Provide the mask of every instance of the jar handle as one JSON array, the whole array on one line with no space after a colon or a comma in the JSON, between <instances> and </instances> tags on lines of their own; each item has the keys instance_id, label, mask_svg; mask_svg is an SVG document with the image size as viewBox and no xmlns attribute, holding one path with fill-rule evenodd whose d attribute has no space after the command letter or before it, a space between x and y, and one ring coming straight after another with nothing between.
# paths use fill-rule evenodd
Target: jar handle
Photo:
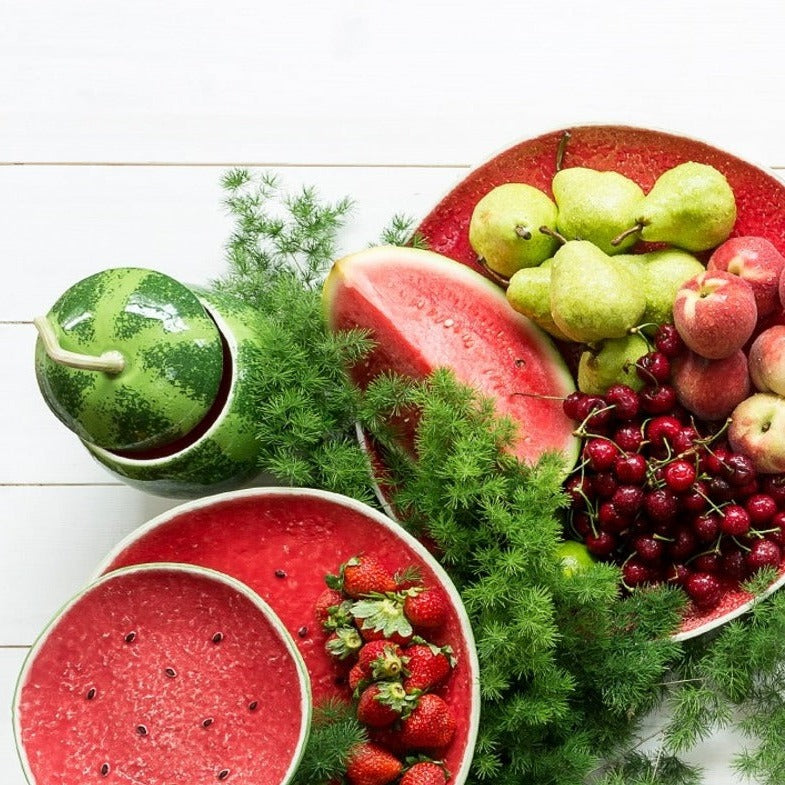
<instances>
[{"instance_id":1,"label":"jar handle","mask_svg":"<svg viewBox=\"0 0 785 785\"><path fill-rule=\"evenodd\" d=\"M85 370L100 371L110 375L116 375L122 372L125 366L125 360L122 354L118 351L113 350L105 352L99 356L82 354L63 349L60 345L56 334L49 320L44 316L40 316L33 319L33 323L37 329L47 355L55 362L70 367Z\"/></svg>"}]
</instances>

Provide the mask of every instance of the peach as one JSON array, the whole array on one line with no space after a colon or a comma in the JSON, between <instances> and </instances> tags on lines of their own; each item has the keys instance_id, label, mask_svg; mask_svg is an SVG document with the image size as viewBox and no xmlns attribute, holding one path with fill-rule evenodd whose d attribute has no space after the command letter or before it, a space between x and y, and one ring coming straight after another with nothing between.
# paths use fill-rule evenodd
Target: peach
<instances>
[{"instance_id":1,"label":"peach","mask_svg":"<svg viewBox=\"0 0 785 785\"><path fill-rule=\"evenodd\" d=\"M771 242L762 237L746 236L731 238L716 248L709 260L707 270L725 271L738 276L749 283L753 291L759 317L768 315L780 307L779 287L781 274L785 264L785 259Z\"/></svg>"},{"instance_id":2,"label":"peach","mask_svg":"<svg viewBox=\"0 0 785 785\"><path fill-rule=\"evenodd\" d=\"M686 352L673 362L672 382L680 402L685 408L700 418L706 420L718 420L726 418L741 401L748 397L750 390L747 359L740 349L729 357L716 360L709 360L693 352Z\"/></svg>"},{"instance_id":3,"label":"peach","mask_svg":"<svg viewBox=\"0 0 785 785\"><path fill-rule=\"evenodd\" d=\"M778 395L785 396L785 325L775 325L760 333L750 347L748 357L749 369L752 382L756 389L762 392L772 392Z\"/></svg>"},{"instance_id":4,"label":"peach","mask_svg":"<svg viewBox=\"0 0 785 785\"><path fill-rule=\"evenodd\" d=\"M740 277L726 272L708 270L688 280L677 292L673 308L674 323L685 344L694 352L708 359L721 359L731 356L745 344L753 333L757 320L757 308L752 287Z\"/></svg>"},{"instance_id":5,"label":"peach","mask_svg":"<svg viewBox=\"0 0 785 785\"><path fill-rule=\"evenodd\" d=\"M733 411L728 432L728 438L732 450L748 456L753 462L756 470L761 473L778 473L785 472L785 398L769 393L758 393L741 402Z\"/></svg>"}]
</instances>

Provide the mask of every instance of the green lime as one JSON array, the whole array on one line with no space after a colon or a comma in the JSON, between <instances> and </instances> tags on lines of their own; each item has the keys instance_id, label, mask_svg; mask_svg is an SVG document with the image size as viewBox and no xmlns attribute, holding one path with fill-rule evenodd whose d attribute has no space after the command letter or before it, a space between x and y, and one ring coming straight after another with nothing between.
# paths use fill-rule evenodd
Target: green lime
<instances>
[{"instance_id":1,"label":"green lime","mask_svg":"<svg viewBox=\"0 0 785 785\"><path fill-rule=\"evenodd\" d=\"M594 565L595 561L584 544L569 540L560 544L557 549L557 557L561 564L563 572L568 577L587 569Z\"/></svg>"}]
</instances>

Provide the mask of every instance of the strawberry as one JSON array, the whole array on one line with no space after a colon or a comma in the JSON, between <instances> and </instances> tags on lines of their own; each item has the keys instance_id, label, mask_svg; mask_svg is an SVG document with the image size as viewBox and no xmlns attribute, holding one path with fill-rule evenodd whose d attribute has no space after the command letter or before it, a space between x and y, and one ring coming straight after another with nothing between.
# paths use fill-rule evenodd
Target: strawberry
<instances>
[{"instance_id":1,"label":"strawberry","mask_svg":"<svg viewBox=\"0 0 785 785\"><path fill-rule=\"evenodd\" d=\"M331 589L326 589L317 599L315 607L315 614L321 623L323 628L328 631L333 631L342 626L349 626L354 622L350 611L351 607L351 602L344 599L338 591Z\"/></svg>"},{"instance_id":2,"label":"strawberry","mask_svg":"<svg viewBox=\"0 0 785 785\"><path fill-rule=\"evenodd\" d=\"M348 684L350 689L353 693L357 690L365 686L369 679L365 669L357 662L350 670L348 676Z\"/></svg>"},{"instance_id":3,"label":"strawberry","mask_svg":"<svg viewBox=\"0 0 785 785\"><path fill-rule=\"evenodd\" d=\"M405 649L405 655L408 659L407 668L409 675L404 681L403 685L407 692L417 691L426 692L444 681L449 675L455 663L451 648L447 646L440 648L430 644L414 644Z\"/></svg>"},{"instance_id":4,"label":"strawberry","mask_svg":"<svg viewBox=\"0 0 785 785\"><path fill-rule=\"evenodd\" d=\"M342 589L345 594L355 599L375 593L382 594L395 591L396 587L395 581L389 571L381 565L379 561L370 556L357 556L350 559L341 566Z\"/></svg>"},{"instance_id":5,"label":"strawberry","mask_svg":"<svg viewBox=\"0 0 785 785\"><path fill-rule=\"evenodd\" d=\"M407 716L417 701L416 696L408 695L399 682L381 682L372 684L364 690L360 696L357 707L357 718L361 723L370 727L384 727L390 725L401 717Z\"/></svg>"},{"instance_id":6,"label":"strawberry","mask_svg":"<svg viewBox=\"0 0 785 785\"><path fill-rule=\"evenodd\" d=\"M448 780L448 776L443 766L431 761L424 761L416 763L406 770L400 781L400 785L445 785Z\"/></svg>"},{"instance_id":7,"label":"strawberry","mask_svg":"<svg viewBox=\"0 0 785 785\"><path fill-rule=\"evenodd\" d=\"M359 652L358 659L358 664L363 670L367 678L378 680L396 678L400 676L404 670L405 663L401 647L397 644L387 639L382 639L366 643Z\"/></svg>"},{"instance_id":8,"label":"strawberry","mask_svg":"<svg viewBox=\"0 0 785 785\"><path fill-rule=\"evenodd\" d=\"M404 612L404 605L403 596L399 593L378 594L374 593L353 603L351 607L351 612L362 632L380 633L382 637L390 639L397 635L397 641L409 639L413 633L412 625Z\"/></svg>"},{"instance_id":9,"label":"strawberry","mask_svg":"<svg viewBox=\"0 0 785 785\"><path fill-rule=\"evenodd\" d=\"M404 646L411 642L413 636L413 632L406 635L402 635L396 632L386 636L383 630L377 630L361 627L359 631L364 641L369 642L373 642L382 641L395 643Z\"/></svg>"},{"instance_id":10,"label":"strawberry","mask_svg":"<svg viewBox=\"0 0 785 785\"><path fill-rule=\"evenodd\" d=\"M408 717L402 720L401 727L401 739L406 746L412 749L428 749L444 747L452 740L456 727L455 719L449 705L440 697L432 693L421 694L417 705Z\"/></svg>"},{"instance_id":11,"label":"strawberry","mask_svg":"<svg viewBox=\"0 0 785 785\"><path fill-rule=\"evenodd\" d=\"M325 644L325 648L328 654L332 657L339 660L343 660L347 659L358 652L362 645L362 640L355 627L339 627L328 638Z\"/></svg>"},{"instance_id":12,"label":"strawberry","mask_svg":"<svg viewBox=\"0 0 785 785\"><path fill-rule=\"evenodd\" d=\"M404 611L407 617L415 628L430 630L436 629L444 625L447 619L449 610L449 602L443 590L438 587L423 588L415 587L406 591L406 597L404 601Z\"/></svg>"},{"instance_id":13,"label":"strawberry","mask_svg":"<svg viewBox=\"0 0 785 785\"><path fill-rule=\"evenodd\" d=\"M403 768L401 762L394 756L382 748L368 742L357 745L352 751L347 764L346 776L351 785L387 785L397 779Z\"/></svg>"},{"instance_id":14,"label":"strawberry","mask_svg":"<svg viewBox=\"0 0 785 785\"><path fill-rule=\"evenodd\" d=\"M330 615L330 609L341 604L345 598L337 591L333 589L325 589L318 597L315 604L315 614L318 620L322 622L327 621Z\"/></svg>"}]
</instances>

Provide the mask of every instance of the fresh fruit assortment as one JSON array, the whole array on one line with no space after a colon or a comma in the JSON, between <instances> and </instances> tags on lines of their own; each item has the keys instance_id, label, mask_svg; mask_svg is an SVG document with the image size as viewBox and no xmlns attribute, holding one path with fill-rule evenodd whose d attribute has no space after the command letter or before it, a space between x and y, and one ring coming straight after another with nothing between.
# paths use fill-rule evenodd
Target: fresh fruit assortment
<instances>
[{"instance_id":1,"label":"fresh fruit assortment","mask_svg":"<svg viewBox=\"0 0 785 785\"><path fill-rule=\"evenodd\" d=\"M452 647L446 643L435 644L423 636L442 633L448 619L449 601L440 586L424 584L415 568L392 573L374 556L362 554L350 558L341 565L337 573L326 576L327 589L316 599L315 614L326 636L325 649L334 661L337 675L345 677L347 697L355 702L358 721L368 729L371 741L354 750L347 774L350 785L386 785L401 777L401 782L448 782L449 774L441 758L455 737L457 718L443 690L457 664Z\"/></svg>"}]
</instances>

